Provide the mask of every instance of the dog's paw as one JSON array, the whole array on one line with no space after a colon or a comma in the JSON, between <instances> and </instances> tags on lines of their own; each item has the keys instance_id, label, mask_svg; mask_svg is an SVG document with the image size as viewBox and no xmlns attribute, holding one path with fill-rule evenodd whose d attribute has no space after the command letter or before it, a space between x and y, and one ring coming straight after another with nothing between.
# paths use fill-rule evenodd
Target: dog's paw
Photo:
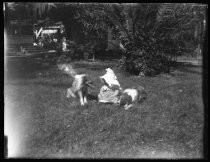
<instances>
[{"instance_id":1,"label":"dog's paw","mask_svg":"<svg viewBox=\"0 0 210 162\"><path fill-rule=\"evenodd\" d=\"M81 107L84 109L86 109L90 106L87 104L83 104L85 105L81 105Z\"/></svg>"},{"instance_id":2,"label":"dog's paw","mask_svg":"<svg viewBox=\"0 0 210 162\"><path fill-rule=\"evenodd\" d=\"M127 110L134 105L127 105L123 107L126 109L124 110Z\"/></svg>"},{"instance_id":3,"label":"dog's paw","mask_svg":"<svg viewBox=\"0 0 210 162\"><path fill-rule=\"evenodd\" d=\"M83 107L87 107L88 105L88 103L84 103Z\"/></svg>"}]
</instances>

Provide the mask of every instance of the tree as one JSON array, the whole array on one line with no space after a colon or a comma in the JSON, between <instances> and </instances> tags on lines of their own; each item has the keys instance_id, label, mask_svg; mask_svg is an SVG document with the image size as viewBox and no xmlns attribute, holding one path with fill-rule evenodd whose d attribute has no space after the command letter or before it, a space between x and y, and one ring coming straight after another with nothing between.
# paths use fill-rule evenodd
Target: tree
<instances>
[{"instance_id":1,"label":"tree","mask_svg":"<svg viewBox=\"0 0 210 162\"><path fill-rule=\"evenodd\" d=\"M203 29L203 22L205 18L205 5L195 4L187 4L183 3L179 4L179 3L172 4L168 3L163 3L165 4L162 4L158 12L157 18L159 22L162 22L162 28L164 28L166 32L166 33L170 33L170 35L168 39L172 39L170 40L176 43L174 44L180 45L183 52L186 51L183 49L192 48L192 50L194 50L195 44L200 44L203 37L204 30Z\"/></svg>"},{"instance_id":2,"label":"tree","mask_svg":"<svg viewBox=\"0 0 210 162\"><path fill-rule=\"evenodd\" d=\"M164 62L167 62L168 59L176 58L177 53L183 53L185 52L190 53L186 49L192 48L196 42L201 42L203 35L204 30L202 25L205 15L204 11L205 7L198 4L178 4L164 3L162 4L110 4L104 5L103 9L104 10L100 9L102 15L108 19L106 22L115 32L116 37L124 46L127 50L127 54L124 61L124 66L131 71L145 71L145 69L152 70L157 69L155 66L151 67L150 64L151 61L157 63L157 68L162 59L158 59L159 56L154 54L154 52L163 54L167 58ZM193 38L195 26L199 34L198 34ZM143 60L137 61L142 56L142 52L146 54ZM164 63L161 64L159 70L162 69ZM155 58L160 61L155 61L154 58ZM133 67L130 66L132 62ZM150 54L152 58L148 56ZM93 29L95 27L92 25ZM101 24L100 22L97 24Z\"/></svg>"},{"instance_id":3,"label":"tree","mask_svg":"<svg viewBox=\"0 0 210 162\"><path fill-rule=\"evenodd\" d=\"M81 32L88 41L91 41L93 35L93 39L105 37L108 29L111 28L116 39L120 41L126 50L121 61L123 67L130 72L135 71L135 73L143 73L147 74L158 73L162 71L168 71L169 66L168 61L169 61L176 57L177 53L182 53L186 52L186 49L193 48L195 43L202 44L202 39L204 31L203 28L203 21L205 17L204 7L197 4L171 3L161 3L157 4L143 3L138 4L134 3L124 4L119 4L81 3L32 3L31 5L35 14L42 15L54 7L62 6L66 6L67 8L65 12L70 14L69 19L64 20L66 23L72 21L81 26Z\"/></svg>"}]
</instances>

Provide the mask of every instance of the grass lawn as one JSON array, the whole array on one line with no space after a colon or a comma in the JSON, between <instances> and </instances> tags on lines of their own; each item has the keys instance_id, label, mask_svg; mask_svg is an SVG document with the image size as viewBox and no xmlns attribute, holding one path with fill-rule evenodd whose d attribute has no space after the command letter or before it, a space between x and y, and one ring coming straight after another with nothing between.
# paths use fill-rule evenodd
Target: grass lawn
<instances>
[{"instance_id":1,"label":"grass lawn","mask_svg":"<svg viewBox=\"0 0 210 162\"><path fill-rule=\"evenodd\" d=\"M56 67L52 67L48 69L40 69L33 72L25 73L18 77L11 73L12 77L5 78L5 131L8 135L9 145L9 153L20 157L41 158L176 158L203 158L203 144L202 146L204 114L202 96L202 71L201 67L181 67L172 71L171 74L140 78L136 76L131 76L118 71L113 68L123 88L139 85L144 86L148 94L148 98L141 104L137 107L126 110L117 106L112 105L100 104L93 100L89 100L89 105L85 107L81 107L78 100L66 98L66 89L71 85L72 79L68 76L60 71ZM114 67L117 62L97 62L92 64L80 61L72 63L77 71L88 73L92 79L96 88L90 90L90 94L97 96L102 85L98 76L105 74L105 67Z\"/></svg>"}]
</instances>

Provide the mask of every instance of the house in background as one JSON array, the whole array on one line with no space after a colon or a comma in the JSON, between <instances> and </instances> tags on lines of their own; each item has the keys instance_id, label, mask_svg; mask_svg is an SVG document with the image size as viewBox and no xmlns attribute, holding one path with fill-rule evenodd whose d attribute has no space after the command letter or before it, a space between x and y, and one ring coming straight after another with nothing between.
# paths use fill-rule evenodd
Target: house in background
<instances>
[{"instance_id":1,"label":"house in background","mask_svg":"<svg viewBox=\"0 0 210 162\"><path fill-rule=\"evenodd\" d=\"M34 41L34 45L42 47L45 47L55 49L58 45L62 39L65 35L65 28L62 22L56 22L50 21L47 19L45 20L40 20L35 23L33 27Z\"/></svg>"},{"instance_id":2,"label":"house in background","mask_svg":"<svg viewBox=\"0 0 210 162\"><path fill-rule=\"evenodd\" d=\"M15 53L23 51L30 49L27 51L36 51L33 46L35 42L37 45L40 39L48 35L56 35L60 29L61 32L63 27L65 29L63 24L60 22L52 22L48 20L36 20L31 16L27 14L27 7L22 6L18 7L14 10L11 9L11 8L4 11L5 17L5 33L6 37L5 42L6 43L8 48L7 52L13 55ZM105 33L106 36L102 39L95 38L95 42L97 42L98 46L98 48L110 50L108 51L114 51L115 54L119 49L119 41L118 41L113 38L111 29L109 29L107 33ZM70 31L68 28L68 32L71 32L72 37L68 39L73 41L78 39L79 35L77 33L82 31L76 26L75 25L73 29L70 24ZM82 40L85 38L81 37L80 39ZM78 32L75 31L76 30L78 30ZM56 37L54 40L56 41ZM92 43L91 40L90 43Z\"/></svg>"}]
</instances>

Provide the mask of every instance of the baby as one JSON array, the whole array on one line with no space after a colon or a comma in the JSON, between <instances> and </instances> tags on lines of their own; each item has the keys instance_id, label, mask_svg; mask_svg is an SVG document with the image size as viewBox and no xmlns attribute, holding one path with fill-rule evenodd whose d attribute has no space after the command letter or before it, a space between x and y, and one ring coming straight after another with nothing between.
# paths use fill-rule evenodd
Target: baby
<instances>
[{"instance_id":1,"label":"baby","mask_svg":"<svg viewBox=\"0 0 210 162\"><path fill-rule=\"evenodd\" d=\"M108 68L106 70L106 74L100 77L101 82L104 84L101 88L98 97L99 102L106 103L119 103L120 92L122 89L117 79L117 78L112 69Z\"/></svg>"}]
</instances>

